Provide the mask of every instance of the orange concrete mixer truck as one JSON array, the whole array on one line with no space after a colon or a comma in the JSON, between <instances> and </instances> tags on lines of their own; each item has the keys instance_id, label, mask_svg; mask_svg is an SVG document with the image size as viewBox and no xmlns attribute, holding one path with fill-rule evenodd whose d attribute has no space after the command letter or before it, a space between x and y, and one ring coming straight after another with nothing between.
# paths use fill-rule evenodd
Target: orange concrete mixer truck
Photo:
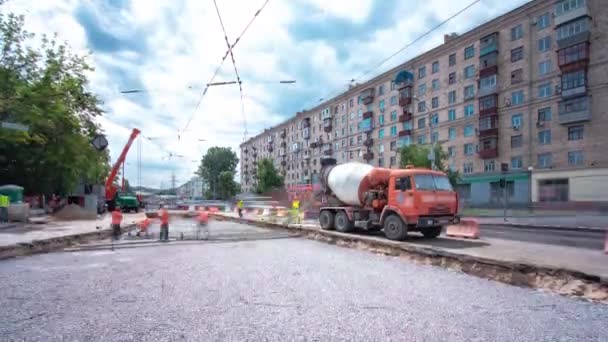
<instances>
[{"instance_id":1,"label":"orange concrete mixer truck","mask_svg":"<svg viewBox=\"0 0 608 342\"><path fill-rule=\"evenodd\" d=\"M434 238L440 235L444 225L459 222L458 211L458 195L453 189L446 175L442 172L408 166L404 169L391 169L374 167L367 164L352 162L336 165L336 160L332 158L324 158L321 162L322 167L319 179L322 208L320 208L319 219L322 229L329 230L335 229L341 232L349 232L358 227L369 230L383 230L386 237L392 240L405 240L409 231L418 231L428 238Z\"/></svg>"}]
</instances>

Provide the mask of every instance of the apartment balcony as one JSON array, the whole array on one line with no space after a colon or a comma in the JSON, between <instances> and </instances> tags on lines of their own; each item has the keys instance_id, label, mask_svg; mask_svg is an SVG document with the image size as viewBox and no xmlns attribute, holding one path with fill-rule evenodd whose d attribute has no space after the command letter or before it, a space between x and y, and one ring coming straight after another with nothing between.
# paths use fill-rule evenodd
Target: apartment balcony
<instances>
[{"instance_id":1,"label":"apartment balcony","mask_svg":"<svg viewBox=\"0 0 608 342\"><path fill-rule=\"evenodd\" d=\"M245 155L246 153L247 155L249 151L246 147L244 150Z\"/></svg>"},{"instance_id":2,"label":"apartment balcony","mask_svg":"<svg viewBox=\"0 0 608 342\"><path fill-rule=\"evenodd\" d=\"M360 96L364 105L366 105L371 104L374 100L374 98L375 88L369 88L360 93Z\"/></svg>"},{"instance_id":3,"label":"apartment balcony","mask_svg":"<svg viewBox=\"0 0 608 342\"><path fill-rule=\"evenodd\" d=\"M283 139L287 138L286 137L286 131L287 130L283 129L280 134L280 137Z\"/></svg>"},{"instance_id":4,"label":"apartment balcony","mask_svg":"<svg viewBox=\"0 0 608 342\"><path fill-rule=\"evenodd\" d=\"M310 145L311 148L317 148L319 146L318 142L311 142Z\"/></svg>"},{"instance_id":5,"label":"apartment balcony","mask_svg":"<svg viewBox=\"0 0 608 342\"><path fill-rule=\"evenodd\" d=\"M309 128L310 126L310 118L307 118L303 119L302 123L302 127L305 128Z\"/></svg>"},{"instance_id":6,"label":"apartment balcony","mask_svg":"<svg viewBox=\"0 0 608 342\"><path fill-rule=\"evenodd\" d=\"M592 119L591 114L591 98L588 96L567 100L561 101L559 103L559 109L558 120L560 124L568 124L581 122L588 121Z\"/></svg>"},{"instance_id":7,"label":"apartment balcony","mask_svg":"<svg viewBox=\"0 0 608 342\"><path fill-rule=\"evenodd\" d=\"M249 174L248 170L246 170L242 173L245 175L248 175Z\"/></svg>"},{"instance_id":8,"label":"apartment balcony","mask_svg":"<svg viewBox=\"0 0 608 342\"><path fill-rule=\"evenodd\" d=\"M407 87L412 87L414 82L414 75L410 72L405 70L401 70L403 71L398 72L393 82L399 90L400 90Z\"/></svg>"},{"instance_id":9,"label":"apartment balcony","mask_svg":"<svg viewBox=\"0 0 608 342\"><path fill-rule=\"evenodd\" d=\"M332 120L331 118L327 118L329 119L324 119L323 125L325 133L329 133L331 132L333 127Z\"/></svg>"},{"instance_id":10,"label":"apartment balcony","mask_svg":"<svg viewBox=\"0 0 608 342\"><path fill-rule=\"evenodd\" d=\"M479 157L482 159L490 159L498 157L498 148L496 147L491 148L481 149L479 152Z\"/></svg>"},{"instance_id":11,"label":"apartment balcony","mask_svg":"<svg viewBox=\"0 0 608 342\"><path fill-rule=\"evenodd\" d=\"M590 57L590 46L589 42L584 42L579 44L562 49L558 51L558 65L562 73L567 73L582 69L587 69L589 63Z\"/></svg>"},{"instance_id":12,"label":"apartment balcony","mask_svg":"<svg viewBox=\"0 0 608 342\"><path fill-rule=\"evenodd\" d=\"M405 110L403 114L399 116L399 122L404 123L402 122L407 122L412 120L412 113L406 111Z\"/></svg>"},{"instance_id":13,"label":"apartment balcony","mask_svg":"<svg viewBox=\"0 0 608 342\"><path fill-rule=\"evenodd\" d=\"M495 127L491 128L487 128L479 129L479 137L480 139L494 137L498 137L498 131L499 133L498 127Z\"/></svg>"},{"instance_id":14,"label":"apartment balcony","mask_svg":"<svg viewBox=\"0 0 608 342\"><path fill-rule=\"evenodd\" d=\"M478 97L482 97L494 94L498 93L497 92L497 86L495 83L494 85L488 86L482 87L484 88L479 88L478 91L477 95Z\"/></svg>"},{"instance_id":15,"label":"apartment balcony","mask_svg":"<svg viewBox=\"0 0 608 342\"><path fill-rule=\"evenodd\" d=\"M274 150L273 145L269 144L267 147L268 152L272 153Z\"/></svg>"},{"instance_id":16,"label":"apartment balcony","mask_svg":"<svg viewBox=\"0 0 608 342\"><path fill-rule=\"evenodd\" d=\"M373 117L373 111L368 111L363 113L363 120L368 119Z\"/></svg>"},{"instance_id":17,"label":"apartment balcony","mask_svg":"<svg viewBox=\"0 0 608 342\"><path fill-rule=\"evenodd\" d=\"M554 22L555 27L559 26L563 24L578 18L586 16L591 16L587 5L584 5L580 7L569 11L556 16L555 15Z\"/></svg>"},{"instance_id":18,"label":"apartment balcony","mask_svg":"<svg viewBox=\"0 0 608 342\"><path fill-rule=\"evenodd\" d=\"M589 31L585 31L577 34L575 34L566 38L558 39L557 42L558 50L562 49L581 43L585 42L589 42L591 37L591 32Z\"/></svg>"},{"instance_id":19,"label":"apartment balcony","mask_svg":"<svg viewBox=\"0 0 608 342\"><path fill-rule=\"evenodd\" d=\"M310 129L311 128L307 127L303 129L303 138L306 140L310 139Z\"/></svg>"},{"instance_id":20,"label":"apartment balcony","mask_svg":"<svg viewBox=\"0 0 608 342\"><path fill-rule=\"evenodd\" d=\"M576 97L579 97L586 94L587 90L587 88L585 84L579 86L571 88L565 89L562 88L561 93L562 98L564 99Z\"/></svg>"},{"instance_id":21,"label":"apartment balcony","mask_svg":"<svg viewBox=\"0 0 608 342\"><path fill-rule=\"evenodd\" d=\"M498 66L496 65L492 65L487 67L482 68L479 70L479 74L480 78L482 78L493 75L498 74Z\"/></svg>"},{"instance_id":22,"label":"apartment balcony","mask_svg":"<svg viewBox=\"0 0 608 342\"><path fill-rule=\"evenodd\" d=\"M374 142L374 139L370 137L369 137L365 140L364 140L363 144L368 147L369 147L373 146Z\"/></svg>"},{"instance_id":23,"label":"apartment balcony","mask_svg":"<svg viewBox=\"0 0 608 342\"><path fill-rule=\"evenodd\" d=\"M330 148L325 150L324 151L324 155L329 156L331 156L333 154L333 150Z\"/></svg>"},{"instance_id":24,"label":"apartment balcony","mask_svg":"<svg viewBox=\"0 0 608 342\"><path fill-rule=\"evenodd\" d=\"M404 129L398 132L398 136L401 137L411 136L412 134L412 130L410 129Z\"/></svg>"},{"instance_id":25,"label":"apartment balcony","mask_svg":"<svg viewBox=\"0 0 608 342\"><path fill-rule=\"evenodd\" d=\"M399 97L399 106L404 107L408 106L409 105L412 103L412 97L410 96L406 96L408 97Z\"/></svg>"},{"instance_id":26,"label":"apartment balcony","mask_svg":"<svg viewBox=\"0 0 608 342\"><path fill-rule=\"evenodd\" d=\"M363 153L363 158L368 161L373 159L374 157L374 153L372 152L368 152L364 154Z\"/></svg>"},{"instance_id":27,"label":"apartment balcony","mask_svg":"<svg viewBox=\"0 0 608 342\"><path fill-rule=\"evenodd\" d=\"M282 160L280 164L281 164L282 167L285 167L287 164L288 163L284 160Z\"/></svg>"},{"instance_id":28,"label":"apartment balcony","mask_svg":"<svg viewBox=\"0 0 608 342\"><path fill-rule=\"evenodd\" d=\"M480 95L479 97L478 103L479 113L480 116L491 115L495 114L499 111L497 106L498 102L498 95L494 94L482 99ZM487 102L489 102L489 104L483 104Z\"/></svg>"},{"instance_id":29,"label":"apartment balcony","mask_svg":"<svg viewBox=\"0 0 608 342\"><path fill-rule=\"evenodd\" d=\"M256 159L258 155L257 152L254 152L252 155L254 159L254 163L255 161L255 157Z\"/></svg>"},{"instance_id":30,"label":"apartment balcony","mask_svg":"<svg viewBox=\"0 0 608 342\"><path fill-rule=\"evenodd\" d=\"M498 42L499 41L495 40L491 42L486 44L482 44L480 47L480 57L493 53L498 53Z\"/></svg>"}]
</instances>

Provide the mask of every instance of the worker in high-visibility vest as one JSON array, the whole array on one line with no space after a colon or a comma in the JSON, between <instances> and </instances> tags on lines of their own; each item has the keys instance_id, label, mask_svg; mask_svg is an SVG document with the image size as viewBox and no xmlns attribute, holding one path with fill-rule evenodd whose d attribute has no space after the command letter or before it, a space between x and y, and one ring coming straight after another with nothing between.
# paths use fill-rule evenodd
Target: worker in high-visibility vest
<instances>
[{"instance_id":1,"label":"worker in high-visibility vest","mask_svg":"<svg viewBox=\"0 0 608 342\"><path fill-rule=\"evenodd\" d=\"M169 214L166 208L164 208L164 207L160 209L159 216L161 222L160 239L162 241L168 241L169 239Z\"/></svg>"},{"instance_id":2,"label":"worker in high-visibility vest","mask_svg":"<svg viewBox=\"0 0 608 342\"><path fill-rule=\"evenodd\" d=\"M123 216L121 212L120 208L116 208L111 214L111 218L112 236L114 240L118 240L119 239L121 234L121 230L120 226L122 221Z\"/></svg>"},{"instance_id":3,"label":"worker in high-visibility vest","mask_svg":"<svg viewBox=\"0 0 608 342\"><path fill-rule=\"evenodd\" d=\"M299 223L299 214L300 202L297 196L295 196L292 202L291 217L292 215L292 222L297 223Z\"/></svg>"},{"instance_id":4,"label":"worker in high-visibility vest","mask_svg":"<svg viewBox=\"0 0 608 342\"><path fill-rule=\"evenodd\" d=\"M0 193L0 222L8 222L8 209L10 202L10 200L8 196L2 195Z\"/></svg>"},{"instance_id":5,"label":"worker in high-visibility vest","mask_svg":"<svg viewBox=\"0 0 608 342\"><path fill-rule=\"evenodd\" d=\"M239 217L242 218L243 201L241 200L239 200L237 204L238 212Z\"/></svg>"}]
</instances>

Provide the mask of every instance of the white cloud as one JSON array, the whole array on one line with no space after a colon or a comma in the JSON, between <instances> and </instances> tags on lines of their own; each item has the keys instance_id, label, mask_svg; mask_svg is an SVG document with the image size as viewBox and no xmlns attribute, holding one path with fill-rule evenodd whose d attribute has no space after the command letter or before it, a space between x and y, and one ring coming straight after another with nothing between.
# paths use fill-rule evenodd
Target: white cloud
<instances>
[{"instance_id":1,"label":"white cloud","mask_svg":"<svg viewBox=\"0 0 608 342\"><path fill-rule=\"evenodd\" d=\"M177 140L177 129L183 128L192 114L203 87L219 63L227 48L212 1L185 0L181 1L160 0L156 1L131 0L128 6L118 11L99 1L9 1L6 9L25 14L28 27L33 32L55 32L81 53L93 48L92 42L87 40L86 30L76 19L78 6L84 5L97 15L104 31L119 39L132 39L134 34L143 33L141 43L146 43L147 51L126 47L112 54L95 50L91 60L97 71L91 75L91 87L104 99L107 116L100 121L109 139L113 160L118 156L129 134L131 126L136 125L146 137L159 137L153 143L144 139L142 156L144 185L157 186L163 181L168 184L172 170L180 182L189 179L197 166L191 160L198 160L208 147L218 145L237 149L243 137L244 125L238 88L234 86L211 87L194 116L188 130ZM319 97L310 99L309 105L316 103L320 97L327 97L327 90L345 87L349 79L361 73L361 65L371 65L414 38L413 27L424 28L427 15L436 14L443 19L463 7L458 1L430 0L418 5L412 14L410 2L402 2L401 8L387 15L387 19L398 17L393 26L376 32L373 40L358 42L296 41L289 33L289 26L301 19L336 17L362 24L372 9L373 0L328 1L324 0L271 0L233 51L244 81L246 122L250 136L269 126L277 124L290 112L274 112L275 104L298 91L313 89ZM491 18L515 4L503 3L477 5L465 16L459 17L424 42L416 45L371 75L440 43L444 33L455 31L460 32L470 24L470 18ZM217 0L231 43L265 0ZM315 84L299 83L287 86L255 82L294 78L295 66L307 65L315 75ZM123 95L118 92L135 84L121 84L123 79L117 69L141 82L141 86L149 92L145 95ZM137 149L133 148L128 156L127 177L136 185ZM216 80L234 80L232 65L228 56ZM338 58L338 47L349 43L350 57L345 61ZM312 13L295 13L303 1L317 10ZM166 158L165 150L181 154L184 158ZM288 66L280 61L289 61Z\"/></svg>"}]
</instances>

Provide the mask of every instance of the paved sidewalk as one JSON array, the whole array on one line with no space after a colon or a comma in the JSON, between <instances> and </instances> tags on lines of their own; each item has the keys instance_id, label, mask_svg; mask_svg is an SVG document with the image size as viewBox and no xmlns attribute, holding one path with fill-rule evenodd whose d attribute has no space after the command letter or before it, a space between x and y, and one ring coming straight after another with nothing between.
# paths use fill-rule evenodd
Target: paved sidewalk
<instances>
[{"instance_id":1,"label":"paved sidewalk","mask_svg":"<svg viewBox=\"0 0 608 342\"><path fill-rule=\"evenodd\" d=\"M111 215L106 215L96 220L54 221L44 224L18 224L14 227L0 230L0 247L13 245L21 243L30 243L33 241L38 241L80 234L84 234L102 230L110 229ZM123 225L126 225L134 223L145 218L145 216L142 212L137 214L124 214Z\"/></svg>"},{"instance_id":2,"label":"paved sidewalk","mask_svg":"<svg viewBox=\"0 0 608 342\"><path fill-rule=\"evenodd\" d=\"M535 227L546 227L569 228L589 228L608 229L608 215L577 215L575 216L548 216L526 217L507 217L507 222L504 221L503 217L476 217L480 224L513 225L523 225Z\"/></svg>"}]
</instances>

